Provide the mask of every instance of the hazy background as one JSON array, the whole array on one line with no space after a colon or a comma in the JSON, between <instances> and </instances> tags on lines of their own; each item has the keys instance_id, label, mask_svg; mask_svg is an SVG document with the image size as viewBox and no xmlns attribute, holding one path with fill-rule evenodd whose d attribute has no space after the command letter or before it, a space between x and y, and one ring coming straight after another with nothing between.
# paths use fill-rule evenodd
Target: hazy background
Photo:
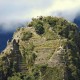
<instances>
[{"instance_id":1,"label":"hazy background","mask_svg":"<svg viewBox=\"0 0 80 80\"><path fill-rule=\"evenodd\" d=\"M80 0L0 0L0 51L1 51L5 48L6 44L6 42L7 40L12 38L13 33L17 27L20 27L24 25L26 23L24 22L30 21L32 17L43 16L58 16L63 17L68 20L74 22L79 26L80 26Z\"/></svg>"}]
</instances>

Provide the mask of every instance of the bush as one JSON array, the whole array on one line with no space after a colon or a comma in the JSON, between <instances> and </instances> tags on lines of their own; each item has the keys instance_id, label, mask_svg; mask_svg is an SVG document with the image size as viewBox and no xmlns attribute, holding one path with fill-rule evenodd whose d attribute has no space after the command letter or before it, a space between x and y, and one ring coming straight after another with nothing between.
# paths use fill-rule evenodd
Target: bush
<instances>
[{"instance_id":1,"label":"bush","mask_svg":"<svg viewBox=\"0 0 80 80\"><path fill-rule=\"evenodd\" d=\"M44 29L42 25L41 24L37 24L35 27L36 33L39 34L39 35L44 33Z\"/></svg>"},{"instance_id":2,"label":"bush","mask_svg":"<svg viewBox=\"0 0 80 80\"><path fill-rule=\"evenodd\" d=\"M27 32L23 34L22 39L23 40L27 40L32 37L32 33L31 32Z\"/></svg>"},{"instance_id":3,"label":"bush","mask_svg":"<svg viewBox=\"0 0 80 80\"><path fill-rule=\"evenodd\" d=\"M19 79L21 78L17 76L11 76L13 77L9 77L8 80L21 80L23 79Z\"/></svg>"},{"instance_id":4,"label":"bush","mask_svg":"<svg viewBox=\"0 0 80 80\"><path fill-rule=\"evenodd\" d=\"M20 28L18 26L17 31L20 31Z\"/></svg>"}]
</instances>

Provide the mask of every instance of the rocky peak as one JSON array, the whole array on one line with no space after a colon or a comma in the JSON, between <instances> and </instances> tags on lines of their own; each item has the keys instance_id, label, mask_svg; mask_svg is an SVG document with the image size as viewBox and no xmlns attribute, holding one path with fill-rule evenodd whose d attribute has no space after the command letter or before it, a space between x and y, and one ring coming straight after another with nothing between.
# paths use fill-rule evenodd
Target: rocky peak
<instances>
[{"instance_id":1,"label":"rocky peak","mask_svg":"<svg viewBox=\"0 0 80 80\"><path fill-rule=\"evenodd\" d=\"M78 28L75 24L68 21L62 18L52 17L51 16L43 17L42 16L38 18L33 18L31 22L28 25L28 27L21 28L19 29L14 33L12 41L8 41L7 43L7 47L5 49L0 55L0 79L3 80L40 80L80 80L80 59L80 34L78 30Z\"/></svg>"}]
</instances>

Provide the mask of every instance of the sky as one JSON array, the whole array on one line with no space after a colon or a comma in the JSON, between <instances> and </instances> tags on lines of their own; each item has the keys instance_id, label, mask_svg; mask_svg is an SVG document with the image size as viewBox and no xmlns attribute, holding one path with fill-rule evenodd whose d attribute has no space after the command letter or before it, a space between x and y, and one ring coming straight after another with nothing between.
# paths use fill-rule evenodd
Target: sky
<instances>
[{"instance_id":1,"label":"sky","mask_svg":"<svg viewBox=\"0 0 80 80\"><path fill-rule=\"evenodd\" d=\"M43 16L49 16L47 15L58 16L63 17L68 20L73 21L78 14L79 16L80 8L80 0L0 0L0 24L2 23L6 23L6 26L0 27L0 29L10 31L14 29L11 23L13 22L18 23L22 21L25 21L32 18L32 17Z\"/></svg>"},{"instance_id":2,"label":"sky","mask_svg":"<svg viewBox=\"0 0 80 80\"><path fill-rule=\"evenodd\" d=\"M31 18L39 16L55 16L62 17L70 21L74 22L74 19L75 21L75 22L79 24L80 20L78 16L80 16L80 0L0 0L0 51L4 49L6 45L7 40L12 38L12 35L14 31L17 27L21 27L20 25L25 22L31 20ZM74 18L78 17L78 19L76 19Z\"/></svg>"}]
</instances>

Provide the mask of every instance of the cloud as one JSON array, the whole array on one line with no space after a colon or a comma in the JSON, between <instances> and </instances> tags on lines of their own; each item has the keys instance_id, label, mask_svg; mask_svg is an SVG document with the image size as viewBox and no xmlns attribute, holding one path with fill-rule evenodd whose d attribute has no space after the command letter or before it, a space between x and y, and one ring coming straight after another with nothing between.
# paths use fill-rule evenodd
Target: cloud
<instances>
[{"instance_id":1,"label":"cloud","mask_svg":"<svg viewBox=\"0 0 80 80\"><path fill-rule=\"evenodd\" d=\"M7 23L3 29L7 30L11 30L15 29L13 28L14 27L8 24L12 24L9 22L16 21L14 22L19 22L25 20L33 18L31 17L42 16L46 16L50 15L55 16L59 16L64 17L64 18L69 20L72 21L73 21L80 11L80 0L0 0L0 23ZM0 28L1 30L1 26Z\"/></svg>"},{"instance_id":2,"label":"cloud","mask_svg":"<svg viewBox=\"0 0 80 80\"><path fill-rule=\"evenodd\" d=\"M52 1L51 5L50 5L45 9L40 10L34 9L33 12L32 16L41 15L44 15L42 16L47 15L60 16L65 18L71 21L73 21L76 16L80 11L80 1L78 0L55 0L53 1ZM35 15L33 15L33 14L34 14Z\"/></svg>"}]
</instances>

